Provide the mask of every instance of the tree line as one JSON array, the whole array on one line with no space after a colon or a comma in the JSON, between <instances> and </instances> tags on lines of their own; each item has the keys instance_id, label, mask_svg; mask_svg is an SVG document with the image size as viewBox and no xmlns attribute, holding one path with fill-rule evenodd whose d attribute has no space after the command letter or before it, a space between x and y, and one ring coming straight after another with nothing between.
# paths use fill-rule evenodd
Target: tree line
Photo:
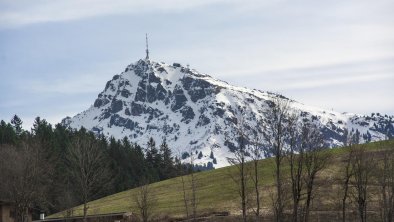
<instances>
[{"instance_id":1,"label":"tree line","mask_svg":"<svg viewBox=\"0 0 394 222\"><path fill-rule=\"evenodd\" d=\"M103 135L97 136L83 128L76 130L66 128L60 124L53 126L44 119L37 117L30 131L22 130L22 119L15 115L9 123L2 120L0 124L0 173L0 200L13 202L15 206L15 216L18 221L24 221L27 216L27 209L37 209L33 212L43 211L49 214L65 210L71 217L73 213L70 208L80 204L84 204L83 211L85 218L89 207L87 203L91 200L146 184L186 174L194 170L188 165L181 164L180 159L174 156L165 140L158 146L152 137L145 146L133 143L126 137L121 140L117 140L112 137L106 139Z\"/></svg>"}]
</instances>

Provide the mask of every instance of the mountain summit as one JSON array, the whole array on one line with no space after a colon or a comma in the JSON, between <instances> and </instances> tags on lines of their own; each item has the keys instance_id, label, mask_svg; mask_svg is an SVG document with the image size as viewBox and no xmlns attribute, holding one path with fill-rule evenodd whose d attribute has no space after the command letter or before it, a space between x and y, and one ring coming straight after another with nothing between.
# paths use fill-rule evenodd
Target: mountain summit
<instances>
[{"instance_id":1,"label":"mountain summit","mask_svg":"<svg viewBox=\"0 0 394 222\"><path fill-rule=\"evenodd\" d=\"M199 155L195 162L201 164L207 164L216 168L228 165L226 158L230 156L236 145L237 110L242 108L244 123L252 130L258 128L258 120L264 120L264 114L275 98L290 100L285 97L274 93L234 86L177 63L171 65L152 61L148 57L130 65L120 74L113 76L90 108L75 116L63 119L62 123L72 128L78 128L83 127L96 133L121 139L126 136L133 142L145 145L151 136L158 142L165 140L176 154L181 154L185 158L192 152ZM394 116L375 114L367 116L329 111L305 105L295 101L291 101L291 108L299 112L302 118L306 118L317 123L323 134L328 145L332 147L343 145L345 138L345 129L347 128L359 133L362 142L377 141L394 135Z\"/></svg>"}]
</instances>

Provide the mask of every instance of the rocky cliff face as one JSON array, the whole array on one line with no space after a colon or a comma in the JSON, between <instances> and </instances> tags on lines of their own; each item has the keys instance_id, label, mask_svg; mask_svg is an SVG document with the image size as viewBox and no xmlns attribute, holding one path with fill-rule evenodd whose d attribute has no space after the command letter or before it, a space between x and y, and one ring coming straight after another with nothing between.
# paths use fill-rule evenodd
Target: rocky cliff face
<instances>
[{"instance_id":1,"label":"rocky cliff face","mask_svg":"<svg viewBox=\"0 0 394 222\"><path fill-rule=\"evenodd\" d=\"M114 137L120 139L126 136L132 141L144 145L151 136L159 143L165 139L175 154L182 154L186 157L186 153L202 154L195 162L216 167L220 167L228 165L226 158L231 155L237 144L236 138L237 116L241 109L245 125L252 131L259 130L258 121L265 121L264 115L275 97L279 97L284 100L290 100L277 94L233 86L209 76L182 66L176 63L172 65L151 61L146 59L127 66L124 72L114 76L111 80L107 82L104 89L89 109L71 118L67 117L62 121L64 125L74 128L84 127L96 133ZM359 133L362 142L381 140L394 134L394 116L375 114L367 116L334 112L308 106L293 100L291 104L292 109L300 113L302 119L311 120L318 124L325 138L327 145L332 147L342 145L345 139L344 129L348 128Z\"/></svg>"}]
</instances>

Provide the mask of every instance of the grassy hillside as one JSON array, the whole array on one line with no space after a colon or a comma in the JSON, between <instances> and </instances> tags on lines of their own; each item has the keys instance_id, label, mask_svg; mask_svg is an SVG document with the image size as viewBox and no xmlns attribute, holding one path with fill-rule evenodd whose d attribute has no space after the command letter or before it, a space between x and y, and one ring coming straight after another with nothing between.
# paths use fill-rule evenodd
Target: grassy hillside
<instances>
[{"instance_id":1,"label":"grassy hillside","mask_svg":"<svg viewBox=\"0 0 394 222\"><path fill-rule=\"evenodd\" d=\"M203 172L195 174L197 178L197 183L198 213L200 214L218 211L226 211L235 214L239 214L239 197L236 184L231 179L230 174L234 174L236 170L235 166L231 166L210 171ZM316 193L313 205L313 210L326 211L332 211L339 210L339 195L340 189L337 184L342 164L342 156L346 152L346 148L336 148L326 151L332 154L332 158L327 168L319 174L317 181ZM152 191L158 200L155 208L156 215L168 215L172 217L180 217L184 216L184 211L182 185L181 177L175 178L151 184ZM131 212L136 211L132 196L139 190L135 189L131 189L90 202L89 207L88 214L100 214L122 212ZM273 187L274 169L274 163L272 158L259 161L259 169L262 177L261 186L263 209L265 212L269 212L271 204L270 191ZM376 152L381 149L389 147L394 149L394 140L371 143L366 145L371 152ZM74 207L73 215L82 215L82 206ZM189 182L189 177L185 175L186 186L190 187ZM57 213L49 217L62 217L63 213ZM371 203L372 211L378 205Z\"/></svg>"}]
</instances>

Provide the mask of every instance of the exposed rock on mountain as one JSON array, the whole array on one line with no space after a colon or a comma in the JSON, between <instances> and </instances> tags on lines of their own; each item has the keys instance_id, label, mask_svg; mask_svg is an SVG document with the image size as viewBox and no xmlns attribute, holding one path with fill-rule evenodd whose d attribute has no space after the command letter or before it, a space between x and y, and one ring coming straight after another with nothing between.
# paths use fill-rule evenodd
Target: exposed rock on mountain
<instances>
[{"instance_id":1,"label":"exposed rock on mountain","mask_svg":"<svg viewBox=\"0 0 394 222\"><path fill-rule=\"evenodd\" d=\"M170 65L163 63L159 63L145 59L137 62L126 67L125 71L115 76L107 82L104 89L89 109L73 117L63 119L63 124L74 128L84 127L95 132L120 139L126 136L133 142L145 145L151 136L158 142L165 139L175 154L182 154L186 159L190 152L199 154L196 163L212 165L219 168L228 164L226 159L236 147L237 110L242 110L245 124L253 131L259 129L257 121L264 120L264 114L276 96L285 100L289 99L279 95L262 91L233 86L192 69L187 68L177 63ZM290 107L301 114L301 119L313 121L318 124L325 138L327 144L332 147L342 145L345 139L344 129L348 128L359 134L362 142L381 140L394 134L394 116L376 114L366 116L330 111L308 106L293 100Z\"/></svg>"}]
</instances>

